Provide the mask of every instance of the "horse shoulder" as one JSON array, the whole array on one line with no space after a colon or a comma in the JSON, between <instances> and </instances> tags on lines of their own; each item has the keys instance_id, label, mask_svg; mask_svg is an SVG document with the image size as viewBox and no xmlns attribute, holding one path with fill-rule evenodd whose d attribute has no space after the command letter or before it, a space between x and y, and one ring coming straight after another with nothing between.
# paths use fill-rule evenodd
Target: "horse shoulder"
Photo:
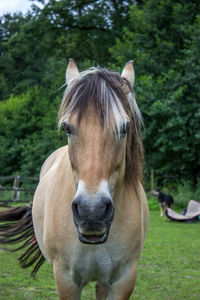
<instances>
[{"instance_id":1,"label":"horse shoulder","mask_svg":"<svg viewBox=\"0 0 200 300\"><path fill-rule=\"evenodd\" d=\"M32 211L34 227L37 240L39 244L41 250L46 259L49 260L45 250L44 251L44 246L43 241L44 243L45 222L47 222L49 218L47 208L49 211L49 206L53 203L54 210L52 211L56 211L56 204L51 202L53 198L56 193L55 188L60 190L60 186L55 184L54 185L55 181L60 180L58 176L62 176L63 170L65 168L69 171L70 166L69 162L68 151L68 146L65 146L58 149L49 156L45 161L41 169L40 176L40 180L35 193L33 201L33 206ZM69 178L71 180L71 172ZM60 199L56 199L57 203Z\"/></svg>"},{"instance_id":2,"label":"horse shoulder","mask_svg":"<svg viewBox=\"0 0 200 300\"><path fill-rule=\"evenodd\" d=\"M56 168L59 164L65 153L68 152L68 146L63 146L52 153L45 161L42 166L40 173L40 179L52 168Z\"/></svg>"}]
</instances>

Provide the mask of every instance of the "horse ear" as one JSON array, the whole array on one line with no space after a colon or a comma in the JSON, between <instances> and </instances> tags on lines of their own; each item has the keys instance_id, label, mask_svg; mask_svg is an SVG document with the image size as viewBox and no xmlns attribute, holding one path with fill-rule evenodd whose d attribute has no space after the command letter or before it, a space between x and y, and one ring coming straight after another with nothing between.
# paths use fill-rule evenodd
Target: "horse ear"
<instances>
[{"instance_id":1,"label":"horse ear","mask_svg":"<svg viewBox=\"0 0 200 300\"><path fill-rule=\"evenodd\" d=\"M124 66L121 76L127 79L131 85L132 86L133 86L135 78L135 74L133 65L133 61L132 60L130 61Z\"/></svg>"},{"instance_id":2,"label":"horse ear","mask_svg":"<svg viewBox=\"0 0 200 300\"><path fill-rule=\"evenodd\" d=\"M72 58L70 58L69 61L68 66L66 70L66 83L68 84L71 80L79 77L79 73L78 68L76 64Z\"/></svg>"}]
</instances>

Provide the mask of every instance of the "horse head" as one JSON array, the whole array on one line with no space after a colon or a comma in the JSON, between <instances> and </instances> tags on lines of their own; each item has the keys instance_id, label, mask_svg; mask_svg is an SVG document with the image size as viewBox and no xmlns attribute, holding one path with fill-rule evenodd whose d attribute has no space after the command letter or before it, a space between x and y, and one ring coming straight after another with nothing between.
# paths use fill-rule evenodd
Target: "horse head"
<instances>
[{"instance_id":1,"label":"horse head","mask_svg":"<svg viewBox=\"0 0 200 300\"><path fill-rule=\"evenodd\" d=\"M107 239L109 231L114 215L114 208L119 193L127 172L128 141L130 142L133 131L134 123L134 114L138 114L137 107L132 90L131 86L134 80L134 72L132 60L124 68L121 76L113 72L108 71L104 69L91 69L86 72L79 73L77 66L71 58L66 72L67 88L60 109L60 124L63 124L68 138L68 150L76 188L76 193L72 203L72 210L74 222L77 228L79 238L82 243L95 244L104 243Z\"/></svg>"}]
</instances>

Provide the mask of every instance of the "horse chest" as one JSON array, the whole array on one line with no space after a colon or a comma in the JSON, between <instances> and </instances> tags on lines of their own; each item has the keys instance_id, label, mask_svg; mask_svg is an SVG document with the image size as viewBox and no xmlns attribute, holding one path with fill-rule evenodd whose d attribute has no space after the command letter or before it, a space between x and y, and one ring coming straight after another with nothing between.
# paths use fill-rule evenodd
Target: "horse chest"
<instances>
[{"instance_id":1,"label":"horse chest","mask_svg":"<svg viewBox=\"0 0 200 300\"><path fill-rule=\"evenodd\" d=\"M127 266L124 263L123 251L120 251L120 247L113 251L108 247L103 246L105 245L100 245L96 246L84 246L79 249L74 253L72 261L71 269L71 273L72 279L78 286L83 286L90 281L97 281L103 284L107 285L111 284L116 280L123 275Z\"/></svg>"}]
</instances>

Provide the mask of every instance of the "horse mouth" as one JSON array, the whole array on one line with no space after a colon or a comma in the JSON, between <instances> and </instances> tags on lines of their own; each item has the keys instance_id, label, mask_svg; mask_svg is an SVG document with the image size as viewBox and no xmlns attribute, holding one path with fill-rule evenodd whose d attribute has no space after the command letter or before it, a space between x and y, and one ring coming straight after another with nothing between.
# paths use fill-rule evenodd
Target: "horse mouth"
<instances>
[{"instance_id":1,"label":"horse mouth","mask_svg":"<svg viewBox=\"0 0 200 300\"><path fill-rule=\"evenodd\" d=\"M85 244L101 244L105 242L106 242L107 238L108 238L109 228L107 228L100 232L86 232L80 229L78 229L78 236L80 241Z\"/></svg>"}]
</instances>

